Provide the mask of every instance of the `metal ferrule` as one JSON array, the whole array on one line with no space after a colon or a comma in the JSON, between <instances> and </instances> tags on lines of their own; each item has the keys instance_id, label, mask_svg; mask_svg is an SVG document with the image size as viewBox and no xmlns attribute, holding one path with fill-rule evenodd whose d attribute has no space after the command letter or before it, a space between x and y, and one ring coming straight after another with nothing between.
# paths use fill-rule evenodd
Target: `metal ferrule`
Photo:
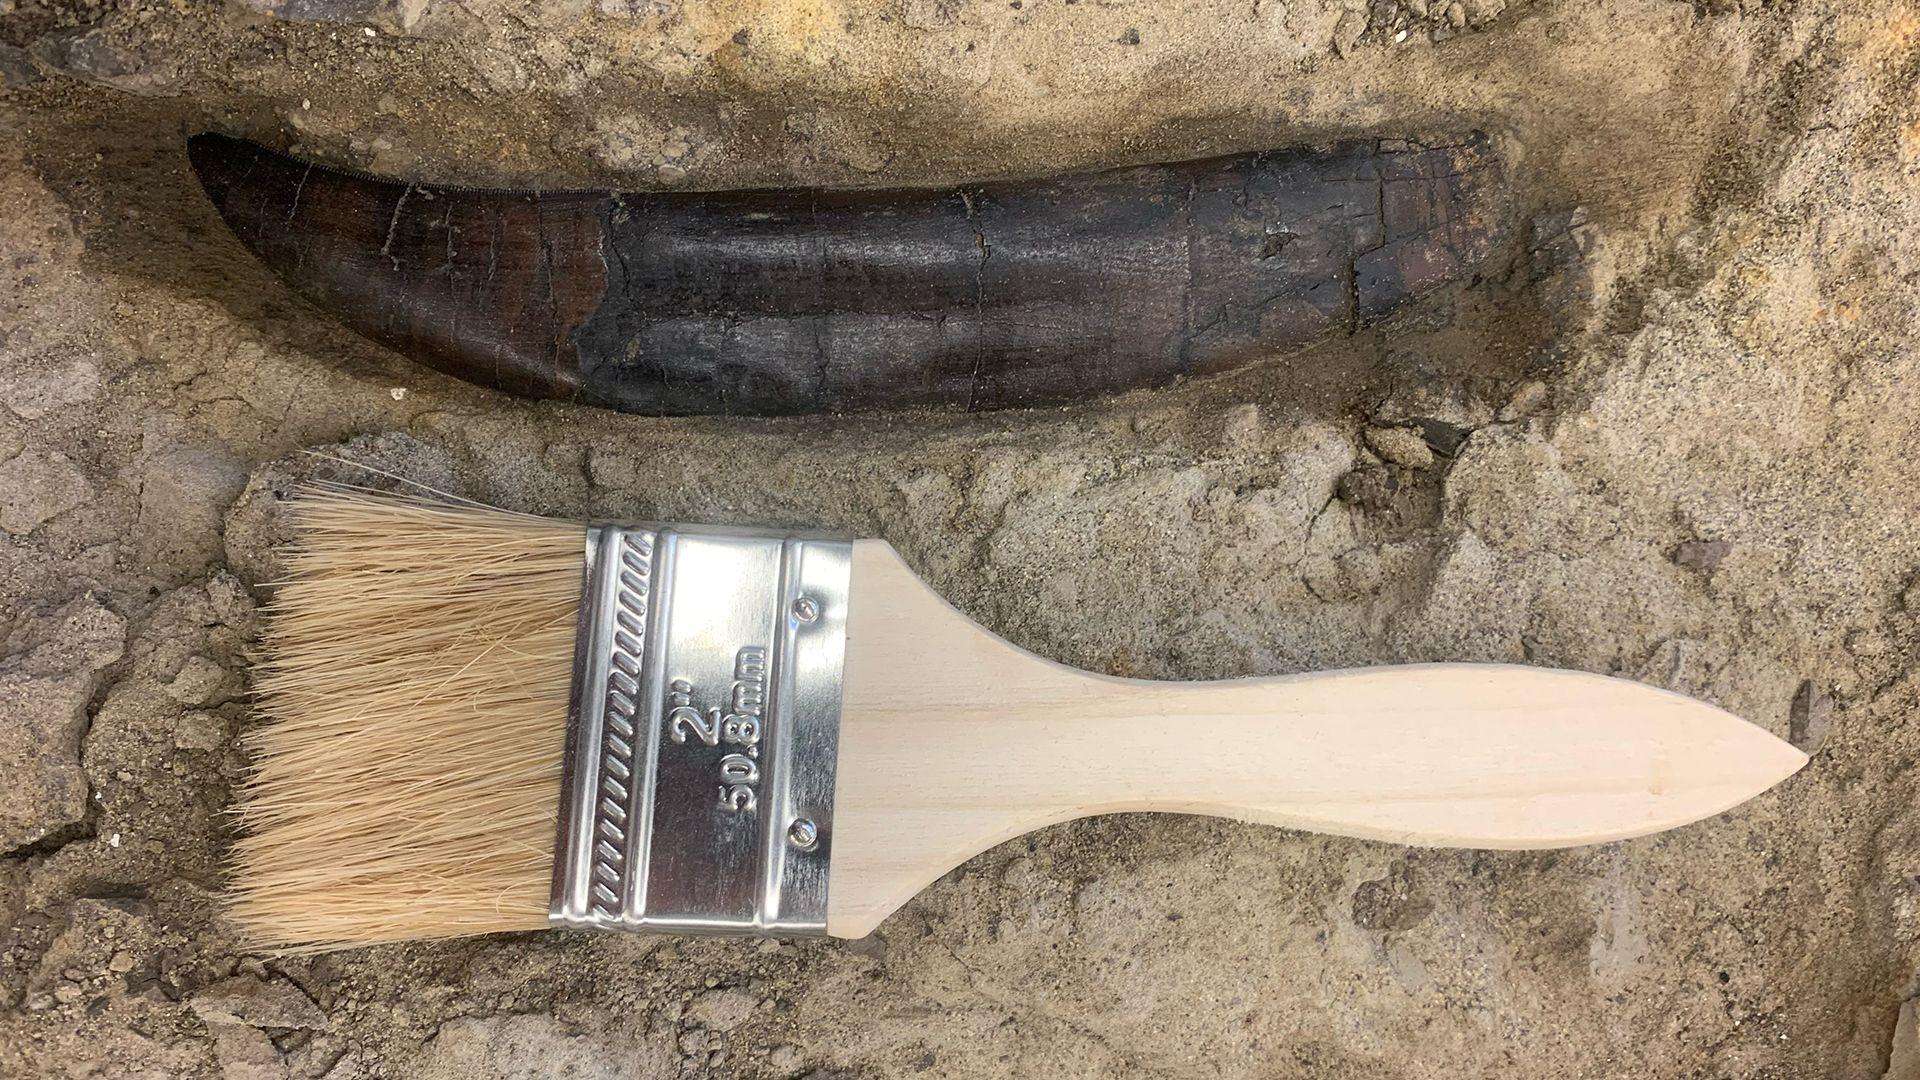
<instances>
[{"instance_id":1,"label":"metal ferrule","mask_svg":"<svg viewBox=\"0 0 1920 1080\"><path fill-rule=\"evenodd\" d=\"M581 620L577 641L550 917L556 927L785 936L825 934L851 544L837 541L702 528L601 526L589 529Z\"/></svg>"}]
</instances>

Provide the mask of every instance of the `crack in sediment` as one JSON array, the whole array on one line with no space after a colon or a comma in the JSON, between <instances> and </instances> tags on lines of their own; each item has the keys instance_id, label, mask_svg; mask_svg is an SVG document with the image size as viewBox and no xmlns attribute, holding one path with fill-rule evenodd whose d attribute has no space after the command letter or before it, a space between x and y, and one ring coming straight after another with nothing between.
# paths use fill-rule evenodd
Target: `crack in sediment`
<instances>
[{"instance_id":1,"label":"crack in sediment","mask_svg":"<svg viewBox=\"0 0 1920 1080\"><path fill-rule=\"evenodd\" d=\"M51 829L37 839L17 846L0 853L0 860L25 860L49 857L70 845L98 838L98 828L94 813L94 789L90 783L88 789L87 809L80 819L63 823Z\"/></svg>"}]
</instances>

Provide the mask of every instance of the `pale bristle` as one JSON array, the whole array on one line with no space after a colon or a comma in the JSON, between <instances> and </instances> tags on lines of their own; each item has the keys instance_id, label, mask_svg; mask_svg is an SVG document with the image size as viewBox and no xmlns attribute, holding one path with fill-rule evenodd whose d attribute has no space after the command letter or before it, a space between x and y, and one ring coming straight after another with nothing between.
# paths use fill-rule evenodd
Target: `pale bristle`
<instances>
[{"instance_id":1,"label":"pale bristle","mask_svg":"<svg viewBox=\"0 0 1920 1080\"><path fill-rule=\"evenodd\" d=\"M548 902L585 538L584 526L482 508L326 489L303 494L295 512L301 538L271 608L255 685L264 722L246 737L257 765L238 809L244 832L234 851L232 916L256 945L301 950L544 927Z\"/></svg>"}]
</instances>

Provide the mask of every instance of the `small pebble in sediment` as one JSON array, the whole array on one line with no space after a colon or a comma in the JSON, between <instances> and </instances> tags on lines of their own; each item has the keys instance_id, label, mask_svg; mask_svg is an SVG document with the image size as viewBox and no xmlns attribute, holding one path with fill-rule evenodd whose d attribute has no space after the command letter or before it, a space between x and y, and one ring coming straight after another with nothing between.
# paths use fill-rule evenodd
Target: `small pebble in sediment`
<instances>
[{"instance_id":1,"label":"small pebble in sediment","mask_svg":"<svg viewBox=\"0 0 1920 1080\"><path fill-rule=\"evenodd\" d=\"M1412 428L1402 427L1373 427L1365 431L1365 440L1368 447L1385 461L1413 469L1429 469L1435 461L1433 452L1419 432Z\"/></svg>"}]
</instances>

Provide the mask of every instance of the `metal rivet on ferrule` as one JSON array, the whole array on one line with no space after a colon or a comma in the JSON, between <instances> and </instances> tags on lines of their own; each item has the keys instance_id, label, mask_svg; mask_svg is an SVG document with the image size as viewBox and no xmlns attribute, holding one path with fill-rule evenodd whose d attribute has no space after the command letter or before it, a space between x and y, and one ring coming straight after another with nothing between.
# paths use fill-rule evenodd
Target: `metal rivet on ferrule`
<instances>
[{"instance_id":1,"label":"metal rivet on ferrule","mask_svg":"<svg viewBox=\"0 0 1920 1080\"><path fill-rule=\"evenodd\" d=\"M792 603L792 610L794 615L801 623L811 623L817 620L821 614L821 608L819 602L808 596L801 596Z\"/></svg>"},{"instance_id":2,"label":"metal rivet on ferrule","mask_svg":"<svg viewBox=\"0 0 1920 1080\"><path fill-rule=\"evenodd\" d=\"M788 842L794 847L803 851L812 850L818 842L818 831L814 822L806 818L799 818L792 822L787 831Z\"/></svg>"}]
</instances>

